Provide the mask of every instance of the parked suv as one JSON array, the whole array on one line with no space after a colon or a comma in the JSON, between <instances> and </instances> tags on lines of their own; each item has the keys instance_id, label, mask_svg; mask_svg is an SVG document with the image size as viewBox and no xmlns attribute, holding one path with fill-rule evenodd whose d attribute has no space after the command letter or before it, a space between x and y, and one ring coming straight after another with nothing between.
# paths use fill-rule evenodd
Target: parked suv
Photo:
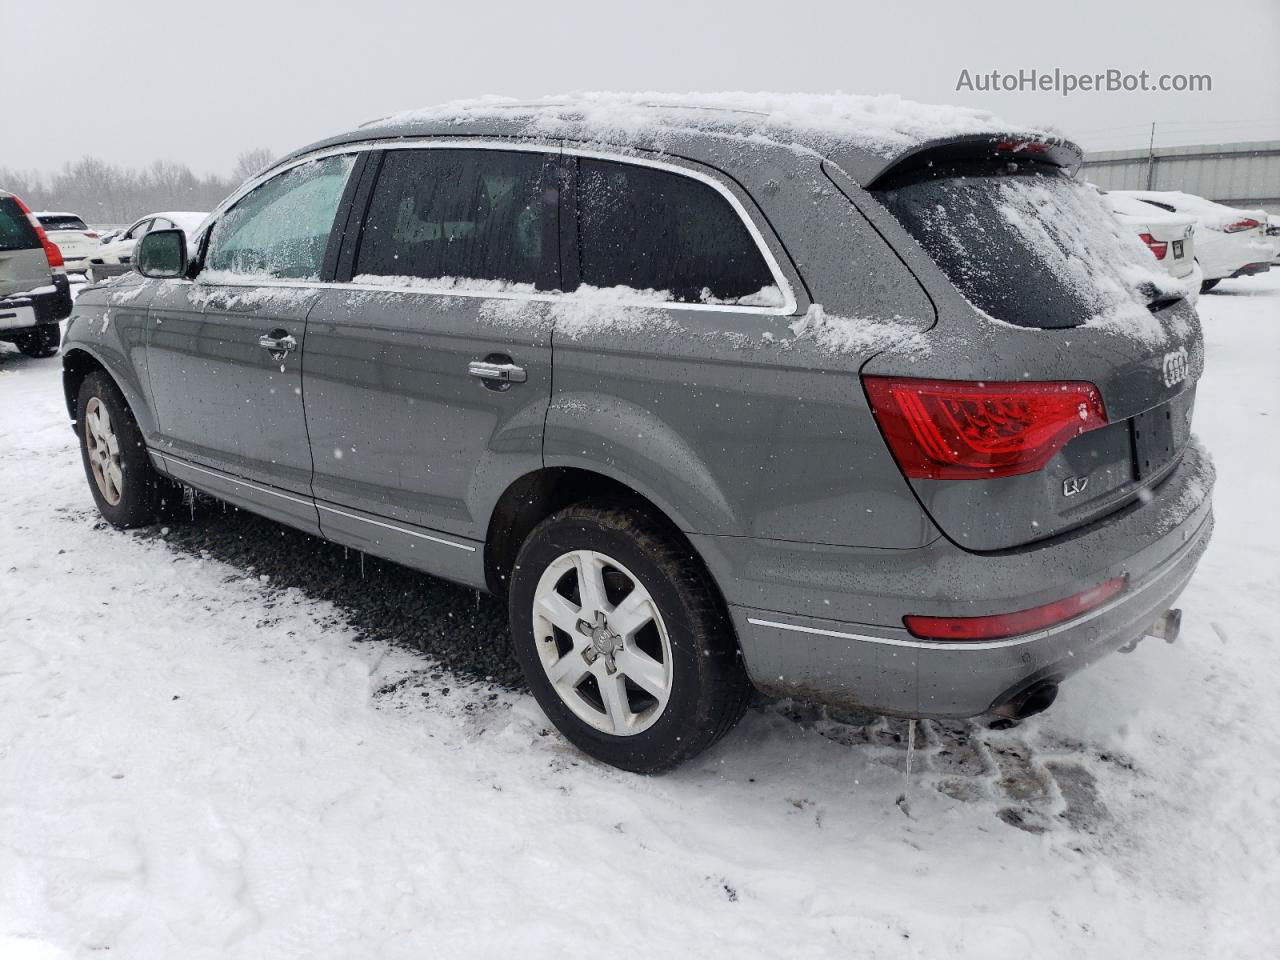
<instances>
[{"instance_id":1,"label":"parked suv","mask_svg":"<svg viewBox=\"0 0 1280 960\"><path fill-rule=\"evenodd\" d=\"M915 111L896 120L839 99L812 120L773 101L749 109L601 100L456 108L383 120L304 149L277 163L224 201L189 247L181 230L153 230L139 242L136 274L80 295L65 351L65 392L99 512L117 526L149 523L186 485L319 536L508 598L513 650L542 709L568 739L596 758L637 772L665 769L707 748L738 720L751 689L909 717L1024 716L1048 706L1065 676L1142 635L1176 632L1176 602L1210 536L1212 467L1189 431L1203 353L1198 317L1147 250L1074 175L1081 151L1066 141L996 129L979 114L929 127Z\"/></svg>"},{"instance_id":2,"label":"parked suv","mask_svg":"<svg viewBox=\"0 0 1280 960\"><path fill-rule=\"evenodd\" d=\"M50 357L58 352L60 341L59 321L70 315L72 302L68 280L59 248L49 240L40 222L16 196L0 189L0 340L12 342L26 355L37 358Z\"/></svg>"}]
</instances>

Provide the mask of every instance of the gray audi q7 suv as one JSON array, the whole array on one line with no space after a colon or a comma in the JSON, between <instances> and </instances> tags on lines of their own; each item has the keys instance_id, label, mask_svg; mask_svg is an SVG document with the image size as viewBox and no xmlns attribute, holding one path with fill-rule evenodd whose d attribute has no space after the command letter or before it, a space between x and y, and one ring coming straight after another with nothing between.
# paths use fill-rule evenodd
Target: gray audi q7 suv
<instances>
[{"instance_id":1,"label":"gray audi q7 suv","mask_svg":"<svg viewBox=\"0 0 1280 960\"><path fill-rule=\"evenodd\" d=\"M666 769L704 750L736 723L753 686L765 692L908 717L1026 716L1048 706L1063 679L1112 649L1178 628L1174 604L1210 538L1212 466L1189 432L1203 349L1197 314L1147 252L1076 178L1080 149L1050 136L1001 128L817 122L785 111L622 99L446 108L382 120L293 153L241 188L193 236L159 229L140 242L136 273L84 291L77 301L64 352L66 398L98 510L118 527L152 522L187 486L311 533L508 599L514 652L542 709L566 737L592 756L635 772Z\"/></svg>"}]
</instances>

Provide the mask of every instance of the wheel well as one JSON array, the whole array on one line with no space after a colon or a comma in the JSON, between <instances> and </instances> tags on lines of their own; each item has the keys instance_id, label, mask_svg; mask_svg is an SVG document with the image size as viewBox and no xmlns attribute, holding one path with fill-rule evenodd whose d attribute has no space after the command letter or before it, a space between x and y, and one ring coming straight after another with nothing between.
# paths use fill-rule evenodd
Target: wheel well
<instances>
[{"instance_id":1,"label":"wheel well","mask_svg":"<svg viewBox=\"0 0 1280 960\"><path fill-rule=\"evenodd\" d=\"M503 494L491 514L485 548L486 580L490 590L498 596L506 596L510 573L521 545L535 526L548 516L566 506L586 500L608 500L641 508L668 524L674 534L684 539L677 526L652 502L623 483L598 473L574 468L546 468L520 477Z\"/></svg>"},{"instance_id":2,"label":"wheel well","mask_svg":"<svg viewBox=\"0 0 1280 960\"><path fill-rule=\"evenodd\" d=\"M95 371L105 371L105 367L95 358L83 350L74 349L63 353L63 390L68 413L73 425L77 425L77 405L80 388L86 376Z\"/></svg>"}]
</instances>

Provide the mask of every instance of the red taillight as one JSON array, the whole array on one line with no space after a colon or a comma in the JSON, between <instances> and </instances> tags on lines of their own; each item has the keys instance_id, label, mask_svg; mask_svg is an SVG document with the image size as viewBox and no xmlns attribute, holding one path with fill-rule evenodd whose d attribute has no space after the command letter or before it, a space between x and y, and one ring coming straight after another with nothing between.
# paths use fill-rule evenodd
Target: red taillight
<instances>
[{"instance_id":1,"label":"red taillight","mask_svg":"<svg viewBox=\"0 0 1280 960\"><path fill-rule=\"evenodd\" d=\"M43 227L35 216L19 197L14 196L14 199L21 211L27 215L29 221L34 228L44 250L49 266L54 269L64 268L65 262L60 249L48 237Z\"/></svg>"},{"instance_id":2,"label":"red taillight","mask_svg":"<svg viewBox=\"0 0 1280 960\"><path fill-rule=\"evenodd\" d=\"M1070 620L1098 607L1125 590L1127 586L1127 576L1119 576L1108 580L1099 585L1061 600L1012 613L973 617L941 617L910 615L903 618L907 630L914 636L921 639L958 642L995 640L1028 633Z\"/></svg>"},{"instance_id":3,"label":"red taillight","mask_svg":"<svg viewBox=\"0 0 1280 960\"><path fill-rule=\"evenodd\" d=\"M1168 244L1163 241L1157 241L1150 233L1142 233L1140 238L1148 247L1157 260L1163 260L1166 256Z\"/></svg>"},{"instance_id":4,"label":"red taillight","mask_svg":"<svg viewBox=\"0 0 1280 960\"><path fill-rule=\"evenodd\" d=\"M970 479L1014 476L1038 471L1073 437L1108 424L1102 398L1094 384L1078 381L1046 382L991 382L934 380L873 376L863 378L874 416L898 464L908 477Z\"/></svg>"},{"instance_id":5,"label":"red taillight","mask_svg":"<svg viewBox=\"0 0 1280 960\"><path fill-rule=\"evenodd\" d=\"M1250 218L1245 218L1226 225L1222 227L1223 232L1228 233L1232 233L1241 232L1258 228L1261 224L1258 220Z\"/></svg>"}]
</instances>

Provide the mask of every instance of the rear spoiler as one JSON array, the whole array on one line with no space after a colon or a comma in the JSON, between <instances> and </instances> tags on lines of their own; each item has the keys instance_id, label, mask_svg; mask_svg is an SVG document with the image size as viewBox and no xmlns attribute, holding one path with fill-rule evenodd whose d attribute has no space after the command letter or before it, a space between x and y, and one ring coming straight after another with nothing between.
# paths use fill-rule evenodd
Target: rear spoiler
<instances>
[{"instance_id":1,"label":"rear spoiler","mask_svg":"<svg viewBox=\"0 0 1280 960\"><path fill-rule=\"evenodd\" d=\"M1069 140L1022 133L994 133L962 136L928 141L899 156L891 165L880 171L866 187L870 189L887 187L894 181L932 169L979 163L986 160L994 165L1015 162L1031 162L1060 168L1069 175L1074 175L1083 163L1083 153L1079 146Z\"/></svg>"}]
</instances>

